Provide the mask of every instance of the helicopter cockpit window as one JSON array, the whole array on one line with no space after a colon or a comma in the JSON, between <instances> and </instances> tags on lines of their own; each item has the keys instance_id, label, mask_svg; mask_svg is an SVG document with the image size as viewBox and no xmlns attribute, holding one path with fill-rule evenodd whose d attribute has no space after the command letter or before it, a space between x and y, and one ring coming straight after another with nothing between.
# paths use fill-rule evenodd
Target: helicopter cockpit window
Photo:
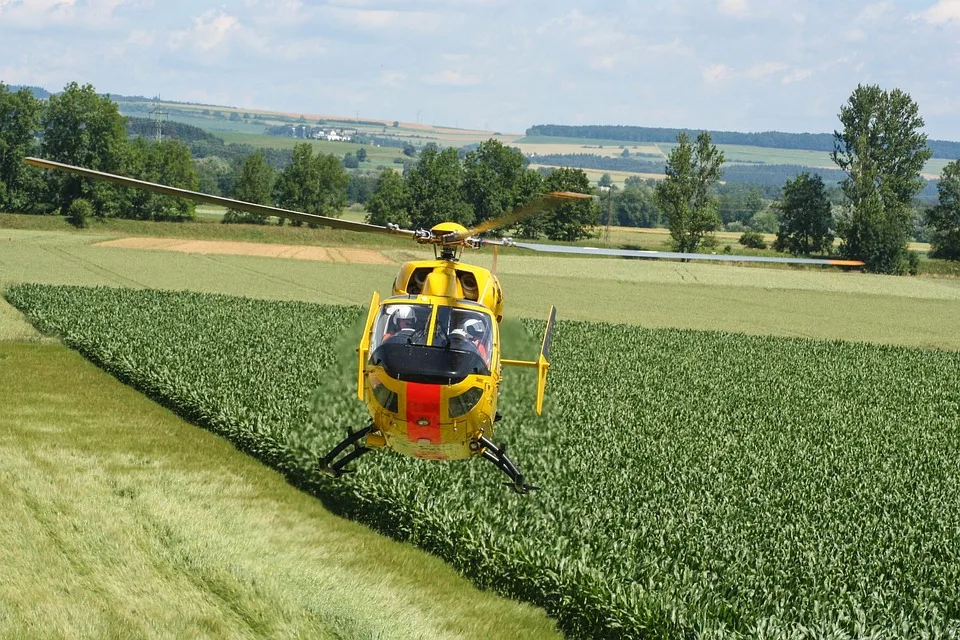
<instances>
[{"instance_id":1,"label":"helicopter cockpit window","mask_svg":"<svg viewBox=\"0 0 960 640\"><path fill-rule=\"evenodd\" d=\"M472 310L442 306L438 308L432 345L436 347L442 347L460 351L472 352L478 354L489 368L492 349L493 328L491 320L488 315Z\"/></svg>"},{"instance_id":2,"label":"helicopter cockpit window","mask_svg":"<svg viewBox=\"0 0 960 640\"><path fill-rule=\"evenodd\" d=\"M395 343L423 345L427 344L429 322L433 306L424 304L389 304L382 307L372 330L371 343L371 352L375 351L381 344Z\"/></svg>"}]
</instances>

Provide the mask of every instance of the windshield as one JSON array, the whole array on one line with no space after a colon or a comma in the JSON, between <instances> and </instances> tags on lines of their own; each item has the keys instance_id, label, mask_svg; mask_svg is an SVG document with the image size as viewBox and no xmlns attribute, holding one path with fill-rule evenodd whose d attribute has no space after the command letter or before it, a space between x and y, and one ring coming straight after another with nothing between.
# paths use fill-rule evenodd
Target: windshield
<instances>
[{"instance_id":1,"label":"windshield","mask_svg":"<svg viewBox=\"0 0 960 640\"><path fill-rule=\"evenodd\" d=\"M474 353L480 356L486 366L490 367L490 362L492 339L492 325L490 316L477 311L442 306L438 308L432 346Z\"/></svg>"},{"instance_id":2,"label":"windshield","mask_svg":"<svg viewBox=\"0 0 960 640\"><path fill-rule=\"evenodd\" d=\"M385 368L386 373L395 379L426 383L453 384L472 374L489 375L493 336L492 317L479 311L438 305L432 336L428 341L431 315L433 311L433 305L402 302L385 304L381 309L372 329L370 361Z\"/></svg>"},{"instance_id":3,"label":"windshield","mask_svg":"<svg viewBox=\"0 0 960 640\"><path fill-rule=\"evenodd\" d=\"M387 304L382 307L373 328L371 338L371 354L384 343L425 345L427 341L429 323L433 307L427 304L403 304Z\"/></svg>"}]
</instances>

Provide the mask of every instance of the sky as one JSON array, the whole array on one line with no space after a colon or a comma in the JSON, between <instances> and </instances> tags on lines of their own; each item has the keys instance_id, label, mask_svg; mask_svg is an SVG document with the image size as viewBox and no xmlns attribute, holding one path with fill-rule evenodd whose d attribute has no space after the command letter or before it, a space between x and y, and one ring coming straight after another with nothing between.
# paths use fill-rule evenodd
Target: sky
<instances>
[{"instance_id":1,"label":"sky","mask_svg":"<svg viewBox=\"0 0 960 640\"><path fill-rule=\"evenodd\" d=\"M830 132L839 127L837 113L859 83L906 90L918 104L930 139L960 140L960 0L649 0L645 1L403 0L245 0L215 3L204 0L0 0L0 81L59 90L68 82L90 83L100 92L299 113L375 118L518 133L535 124L608 124L746 131Z\"/></svg>"}]
</instances>

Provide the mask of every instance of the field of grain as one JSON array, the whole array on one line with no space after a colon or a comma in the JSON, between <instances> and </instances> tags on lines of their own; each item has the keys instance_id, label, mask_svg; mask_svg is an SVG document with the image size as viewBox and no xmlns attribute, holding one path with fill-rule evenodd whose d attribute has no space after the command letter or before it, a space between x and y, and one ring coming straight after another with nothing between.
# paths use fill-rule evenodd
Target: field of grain
<instances>
[{"instance_id":1,"label":"field of grain","mask_svg":"<svg viewBox=\"0 0 960 640\"><path fill-rule=\"evenodd\" d=\"M960 507L954 499L960 480L959 424L960 352L567 322L556 327L547 418L537 418L532 408L532 379L523 373L509 376L501 405L506 416L498 437L509 439L513 456L543 491L523 498L505 491L491 464L430 464L386 453L366 457L349 481L331 482L313 471L314 460L340 438L344 424L360 424L364 410L350 393L356 371L351 348L343 348L340 364L331 363L331 342L360 317L363 309L265 302L188 293L28 286L12 288L7 295L35 321L120 378L292 477L349 516L439 555L480 585L540 605L575 637L750 637L789 634L805 628L811 637L872 635L891 639L960 633L960 540ZM532 346L542 323L528 323Z\"/></svg>"}]
</instances>

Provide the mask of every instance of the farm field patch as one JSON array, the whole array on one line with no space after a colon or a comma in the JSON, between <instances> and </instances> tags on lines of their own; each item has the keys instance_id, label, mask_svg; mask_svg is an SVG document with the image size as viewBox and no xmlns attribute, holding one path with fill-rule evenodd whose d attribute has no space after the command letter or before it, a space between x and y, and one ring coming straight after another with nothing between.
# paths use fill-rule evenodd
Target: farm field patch
<instances>
[{"instance_id":1,"label":"farm field patch","mask_svg":"<svg viewBox=\"0 0 960 640\"><path fill-rule=\"evenodd\" d=\"M663 174L645 173L639 173L624 171L592 169L581 169L587 176L591 182L596 183L605 174L609 174L613 182L618 188L623 189L627 178L632 177L638 177L644 179L648 179L659 180L664 178ZM550 165L541 165L533 162L528 166L535 169L544 168L552 169L557 167Z\"/></svg>"},{"instance_id":2,"label":"farm field patch","mask_svg":"<svg viewBox=\"0 0 960 640\"><path fill-rule=\"evenodd\" d=\"M542 154L578 154L582 153L610 157L620 157L625 149L633 156L640 154L648 154L662 159L666 157L655 144L603 145L585 143L581 144L571 143L544 143L522 142L517 141L508 145L518 148L526 154L533 153Z\"/></svg>"},{"instance_id":3,"label":"farm field patch","mask_svg":"<svg viewBox=\"0 0 960 640\"><path fill-rule=\"evenodd\" d=\"M870 632L886 638L957 634L960 585L960 508L955 499L960 479L960 352L569 322L557 325L546 418L533 414L533 378L526 372L510 372L502 401L505 419L499 433L529 478L545 490L523 499L502 489L492 465L428 464L387 453L365 457L358 474L336 484L311 476L313 461L365 414L350 392L355 380L352 343L330 349L332 338L359 318L363 310L180 293L25 286L12 288L7 295L37 322L118 376L303 482L349 515L440 555L479 584L543 605L568 634L674 637L721 634L732 637L785 633L801 625L815 635ZM249 362L258 362L257 376L250 376ZM534 337L543 323L530 323Z\"/></svg>"},{"instance_id":4,"label":"farm field patch","mask_svg":"<svg viewBox=\"0 0 960 640\"><path fill-rule=\"evenodd\" d=\"M392 163L393 159L402 156L402 149L391 147L379 147L369 144L361 144L349 142L320 140L308 140L283 136L275 136L251 133L224 131L216 134L228 143L240 143L263 148L293 149L296 144L303 143L309 143L315 153L331 154L342 157L347 153L354 153L362 147L367 151L367 160L360 165L365 168L373 168L377 163L385 164Z\"/></svg>"},{"instance_id":5,"label":"farm field patch","mask_svg":"<svg viewBox=\"0 0 960 640\"><path fill-rule=\"evenodd\" d=\"M394 262L378 251L372 249L319 247L313 246L272 244L244 242L188 240L166 238L129 237L100 242L93 246L106 247L171 251L194 254L243 255L286 258L304 260L314 260L330 262L376 264L394 264Z\"/></svg>"},{"instance_id":6,"label":"farm field patch","mask_svg":"<svg viewBox=\"0 0 960 640\"><path fill-rule=\"evenodd\" d=\"M960 349L960 326L955 321L960 309L960 279L910 278L805 270L756 268L661 261L551 257L511 251L502 252L497 270L504 286L507 316L541 318L552 303L558 306L559 318L628 323L646 326L740 331L747 333L864 341ZM367 305L372 291L389 294L397 267L392 265L330 263L249 256L187 254L91 246L112 236L81 233L2 230L0 234L0 287L18 282L172 289L225 293L259 298ZM383 252L395 261L432 257L431 250L404 243ZM490 252L468 254L469 261L488 267L493 265Z\"/></svg>"},{"instance_id":7,"label":"farm field patch","mask_svg":"<svg viewBox=\"0 0 960 640\"><path fill-rule=\"evenodd\" d=\"M480 592L438 560L331 514L320 503L287 483L286 479L241 453L224 440L183 421L60 344L0 342L0 494L4 505L0 529L0 622L0 638L157 637L294 637L360 639L382 636L408 639L559 637L544 612Z\"/></svg>"}]
</instances>

